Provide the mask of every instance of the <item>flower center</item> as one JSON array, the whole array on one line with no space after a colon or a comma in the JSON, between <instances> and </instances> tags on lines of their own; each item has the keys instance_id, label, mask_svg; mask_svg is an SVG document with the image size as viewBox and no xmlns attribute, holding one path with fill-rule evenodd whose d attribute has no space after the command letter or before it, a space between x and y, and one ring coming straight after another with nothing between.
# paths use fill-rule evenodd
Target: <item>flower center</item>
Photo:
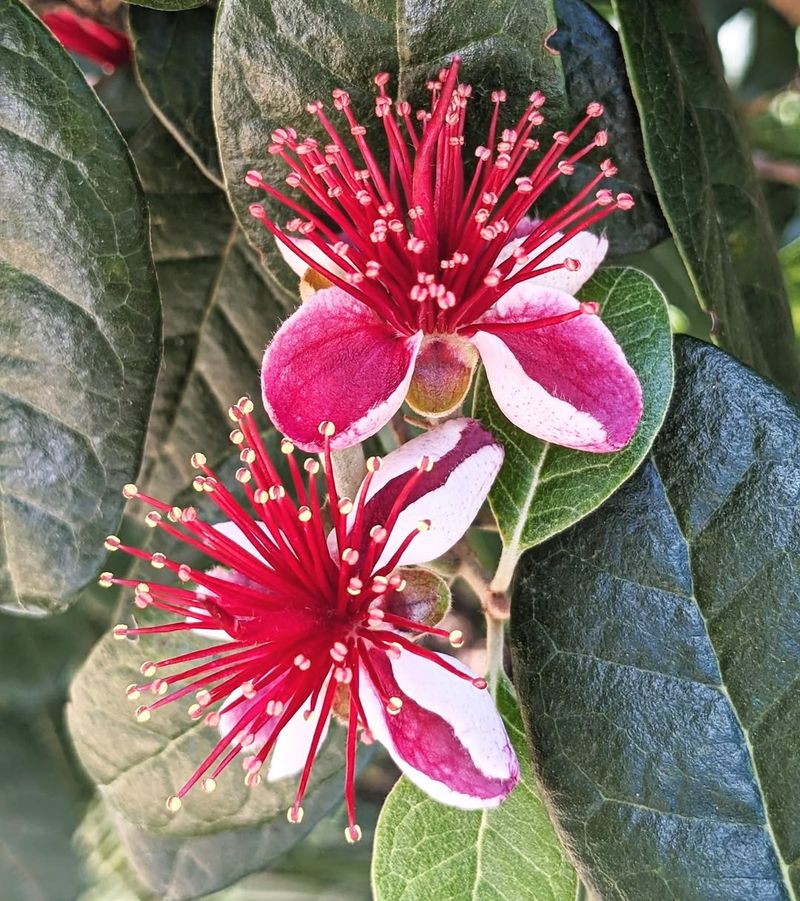
<instances>
[{"instance_id":1,"label":"flower center","mask_svg":"<svg viewBox=\"0 0 800 901\"><path fill-rule=\"evenodd\" d=\"M409 102L393 102L385 90L390 76L383 72L374 78L379 91L374 114L382 122L390 160L387 174L381 169L344 91L333 91L333 106L345 118L351 141L346 141L327 116L320 100L307 105L326 136L327 144L310 137L300 140L293 128L277 129L269 152L280 157L291 170L286 183L303 194L306 206L265 182L258 171L247 172L246 183L263 190L297 214L281 230L258 203L251 206L251 214L316 272L367 305L402 333L452 333L473 323L510 288L521 281L562 269L578 269L579 260L553 258L572 236L600 221L615 209L629 209L634 203L630 195L597 188L602 180L616 175L616 166L608 159L602 162L596 175L560 210L517 234L528 212L555 180L572 175L579 160L608 141L607 133L600 129L582 148L574 149L576 140L604 108L597 102L587 105L585 116L570 132L556 131L551 144L532 165L528 158L541 147L533 133L543 122L544 95L537 91L530 95L527 109L513 127L500 130L499 115L506 92L492 93L494 108L486 144L475 149L476 164L469 177L462 154L470 86L458 83L460 61L458 57L429 84L431 109L417 111L415 125ZM503 257L500 252L513 241L515 250Z\"/></svg>"}]
</instances>

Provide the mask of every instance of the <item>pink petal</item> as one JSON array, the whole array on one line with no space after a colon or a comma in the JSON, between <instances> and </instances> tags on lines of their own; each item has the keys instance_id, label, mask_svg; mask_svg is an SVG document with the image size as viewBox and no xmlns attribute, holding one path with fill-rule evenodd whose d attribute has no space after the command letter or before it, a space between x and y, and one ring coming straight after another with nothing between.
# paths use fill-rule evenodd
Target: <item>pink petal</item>
<instances>
[{"instance_id":1,"label":"pink petal","mask_svg":"<svg viewBox=\"0 0 800 901\"><path fill-rule=\"evenodd\" d=\"M323 704L327 686L327 679L319 693L314 714L307 718L305 714L308 706L305 705L292 717L280 732L271 754L267 778L268 782L275 782L301 772L305 765L318 721L318 714ZM317 751L317 755L326 740L330 724L330 715L328 715L322 731Z\"/></svg>"},{"instance_id":2,"label":"pink petal","mask_svg":"<svg viewBox=\"0 0 800 901\"><path fill-rule=\"evenodd\" d=\"M533 285L559 289L569 294L575 294L596 270L605 257L608 249L608 242L605 236L597 236L588 231L582 231L575 235L553 252L551 256L539 262L540 268L560 263L568 257L580 261L580 268L573 272L563 269L529 279ZM497 265L508 259L523 242L534 228L540 224L540 220L532 220L525 217L515 228L512 239L501 250L494 265ZM562 233L556 233L545 240L533 251L515 265L512 272L517 273L524 264L564 237Z\"/></svg>"},{"instance_id":3,"label":"pink petal","mask_svg":"<svg viewBox=\"0 0 800 901\"><path fill-rule=\"evenodd\" d=\"M346 274L343 268L333 263L328 256L321 251L314 242L305 238L290 238L293 244L318 263L321 270L333 273L342 277ZM301 278L303 277L310 267L307 262L294 252L282 241L276 239L277 247L288 266Z\"/></svg>"},{"instance_id":4,"label":"pink petal","mask_svg":"<svg viewBox=\"0 0 800 901\"><path fill-rule=\"evenodd\" d=\"M318 429L321 422L331 420L338 430L331 443L333 448L349 447L378 431L402 405L413 373L414 362L422 339L422 332L409 336L400 334L383 321L365 305L338 288L327 288L316 293L284 323L266 349L262 370L262 388L267 411L276 427L306 451L319 451L323 447Z\"/></svg>"},{"instance_id":5,"label":"pink petal","mask_svg":"<svg viewBox=\"0 0 800 901\"><path fill-rule=\"evenodd\" d=\"M415 784L436 800L461 809L491 808L498 805L518 783L519 765L500 716L488 691L476 688L471 682L446 671L435 663L404 650L397 660L390 662L384 653L371 654L371 661L381 680L385 696L402 698L403 705L396 717L388 714L366 671L362 669L360 695L370 731L385 747L403 773ZM470 670L454 658L447 657L448 661L466 673Z\"/></svg>"},{"instance_id":6,"label":"pink petal","mask_svg":"<svg viewBox=\"0 0 800 901\"><path fill-rule=\"evenodd\" d=\"M499 407L510 421L528 433L555 444L591 452L615 451L625 446L635 431L642 413L642 393L638 379L610 331L597 315L583 315L563 323L536 328L536 320L578 309L579 302L563 292L535 287L528 281L511 289L477 324L530 323L530 327L515 331L477 331L471 340L479 349L493 395Z\"/></svg>"},{"instance_id":7,"label":"pink petal","mask_svg":"<svg viewBox=\"0 0 800 901\"><path fill-rule=\"evenodd\" d=\"M241 689L234 690L225 702L224 706L220 710L220 717L218 728L221 737L234 736L239 730L238 723L254 706L265 704L275 687L271 685L258 692L250 699L245 700L234 707L230 706L244 695ZM277 717L271 717L255 734L253 742L242 748L242 753L249 755L257 754L272 735L277 721Z\"/></svg>"},{"instance_id":8,"label":"pink petal","mask_svg":"<svg viewBox=\"0 0 800 901\"><path fill-rule=\"evenodd\" d=\"M430 530L416 536L397 565L409 565L427 562L441 556L466 532L480 509L502 464L503 450L490 433L474 420L462 418L447 421L436 428L413 439L384 458L380 469L373 477L368 490L364 516L365 525L369 528L377 524L386 525L396 499L407 483L418 471L417 465L424 456L434 462L431 471L423 473L406 499L379 561L379 566L387 562L420 520L430 520Z\"/></svg>"}]
</instances>

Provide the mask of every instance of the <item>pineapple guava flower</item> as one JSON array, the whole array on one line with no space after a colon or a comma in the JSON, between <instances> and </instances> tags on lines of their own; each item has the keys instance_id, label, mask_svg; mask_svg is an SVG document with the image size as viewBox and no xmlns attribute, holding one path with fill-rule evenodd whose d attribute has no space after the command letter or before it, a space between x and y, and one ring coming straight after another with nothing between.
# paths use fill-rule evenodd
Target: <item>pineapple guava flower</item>
<instances>
[{"instance_id":1,"label":"pineapple guava flower","mask_svg":"<svg viewBox=\"0 0 800 901\"><path fill-rule=\"evenodd\" d=\"M477 148L474 175L466 175L463 144L470 87L458 83L458 58L431 84L431 111L418 111L415 125L408 102L393 103L386 92L387 74L378 75L375 113L384 126L389 152L388 172L380 168L343 90L333 91L333 105L343 116L360 157L358 161L317 100L307 106L327 134L330 143L298 138L293 128L274 131L270 148L291 169L286 182L304 195L300 203L264 181L260 173L250 170L245 181L291 209L295 217L281 230L258 203L249 210L275 236L289 264L304 277L304 288L320 288L284 323L266 349L261 375L265 405L276 426L307 451L321 449L316 428L324 410L338 422L333 447L354 445L386 424L405 400L418 412L435 418L459 409L480 356L497 405L514 424L545 441L593 452L615 451L627 444L641 417L642 397L638 379L592 303L579 303L573 295L596 269L607 251L607 240L586 230L614 211L630 209L634 199L599 186L617 171L611 160L604 160L593 178L561 209L540 221L528 218L530 209L557 178L572 174L576 162L608 141L601 129L579 150L573 143L604 110L599 103L588 104L585 116L570 133L559 132L534 164L527 161L540 144L531 134L543 121L544 96L536 91L515 127L501 130L497 122L505 92L493 93L494 110L486 145Z\"/></svg>"},{"instance_id":2,"label":"pineapple guava flower","mask_svg":"<svg viewBox=\"0 0 800 901\"><path fill-rule=\"evenodd\" d=\"M319 462L308 458L300 468L287 439L281 445L291 475L289 488L283 485L251 419L252 401L243 397L230 411L237 425L230 439L240 447L241 468L235 474L247 502L239 503L198 453L191 460L199 472L193 486L213 499L226 521L215 525L204 522L193 507L178 508L142 494L131 484L122 493L152 506L147 522L206 554L214 565L206 570L122 544L115 535L107 539L106 548L128 552L177 577L176 583L124 579L103 572L99 582L133 587L138 607L153 607L171 614L171 621L141 627L115 626L116 637L180 631L205 634L214 642L161 661L143 663L142 673L153 681L127 688L131 699L151 691L155 698L135 711L143 722L162 706L192 695L189 716L219 729L220 737L205 759L166 803L175 812L193 785L212 791L221 772L241 752L247 785L258 785L264 765L270 782L300 773L295 801L287 817L298 823L312 765L334 712L347 726L345 789L348 841L358 840L354 794L357 738L381 741L405 775L438 801L465 808L495 807L518 781L518 763L485 682L456 659L427 649L414 640L429 634L447 638L455 648L463 642L462 633L435 627L450 594L436 574L414 566L442 555L466 531L481 506L502 462L503 450L481 425L470 419L452 420L381 458L369 458L365 477L354 500L338 496L331 467L332 423L320 424L328 505L318 485Z\"/></svg>"}]
</instances>

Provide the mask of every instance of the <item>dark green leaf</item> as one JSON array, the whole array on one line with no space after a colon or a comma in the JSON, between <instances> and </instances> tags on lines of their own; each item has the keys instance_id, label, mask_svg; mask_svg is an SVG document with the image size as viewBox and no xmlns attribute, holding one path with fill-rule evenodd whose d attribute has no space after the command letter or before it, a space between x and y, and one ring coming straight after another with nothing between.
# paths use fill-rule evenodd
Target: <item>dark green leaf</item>
<instances>
[{"instance_id":1,"label":"dark green leaf","mask_svg":"<svg viewBox=\"0 0 800 901\"><path fill-rule=\"evenodd\" d=\"M505 590L522 551L551 537L595 509L637 468L649 449L665 415L672 386L671 330L663 295L649 278L637 270L610 268L599 271L580 292L583 298L601 302L600 315L617 339L641 382L644 396L644 415L636 433L626 448L613 454L593 454L554 446L528 435L507 421L493 400L485 377L479 377L473 411L505 446L505 463L488 497L505 545L495 588Z\"/></svg>"},{"instance_id":2,"label":"dark green leaf","mask_svg":"<svg viewBox=\"0 0 800 901\"><path fill-rule=\"evenodd\" d=\"M636 205L629 213L612 216L602 224L610 240L610 253L614 256L641 251L666 238L669 232L660 210L653 185L645 162L638 116L628 82L618 36L612 27L583 0L556 0L555 6L558 19L558 31L548 40L548 45L559 52L566 84L569 114L561 124L567 130L572 128L590 102L601 101L607 111L600 124L610 133L607 153L618 165L619 175L603 185L615 191L627 191L635 197ZM596 154L592 154L589 164L578 163L574 177L556 182L544 199L550 205L564 203L597 172Z\"/></svg>"},{"instance_id":3,"label":"dark green leaf","mask_svg":"<svg viewBox=\"0 0 800 901\"><path fill-rule=\"evenodd\" d=\"M263 347L288 310L278 301L264 270L244 241L228 209L224 194L204 179L159 122L151 118L130 141L151 209L153 250L164 304L164 359L150 426L142 484L155 494L171 498L191 481L190 454L200 449L213 461L229 450L227 408L244 394L260 398L259 373Z\"/></svg>"},{"instance_id":4,"label":"dark green leaf","mask_svg":"<svg viewBox=\"0 0 800 901\"><path fill-rule=\"evenodd\" d=\"M377 828L373 861L373 884L376 901L426 901L431 898L444 901L535 898L539 901L575 901L577 876L556 836L542 801L530 766L520 714L511 687L503 680L498 690L498 705L521 763L521 783L497 810L464 811L436 803L403 776L389 795L383 807Z\"/></svg>"},{"instance_id":5,"label":"dark green leaf","mask_svg":"<svg viewBox=\"0 0 800 901\"><path fill-rule=\"evenodd\" d=\"M193 9L204 5L208 0L145 0L129 0L130 3L136 6L141 6L163 11L177 11Z\"/></svg>"},{"instance_id":6,"label":"dark green leaf","mask_svg":"<svg viewBox=\"0 0 800 901\"><path fill-rule=\"evenodd\" d=\"M270 266L277 260L271 237L248 214L249 205L264 196L243 184L246 171L255 167L273 184L282 185L287 172L282 162L267 152L271 132L278 126L294 126L300 134L315 133L305 107L311 99L329 100L331 88L340 87L350 91L356 116L366 122L372 118L375 92L372 77L379 71L391 71L399 96L420 103L428 96L423 86L455 52L463 55L463 74L481 96L497 87L506 87L510 98L505 113L511 120L524 106L533 87L543 90L557 109L563 92L556 59L544 49L545 38L555 23L549 0L534 0L521 6L513 0L499 0L491 4L468 0L441 4L397 4L392 0L345 0L333 7L317 0L301 5L277 3L270 0L226 0L218 15L214 67L214 105L223 171L232 204L251 242L266 253ZM483 142L491 103L476 102L467 137L468 148ZM377 148L382 128L375 129Z\"/></svg>"},{"instance_id":7,"label":"dark green leaf","mask_svg":"<svg viewBox=\"0 0 800 901\"><path fill-rule=\"evenodd\" d=\"M0 200L4 217L0 247L1 345L0 429L2 433L0 525L0 605L8 610L40 613L64 608L95 571L103 554L102 538L117 526L122 509L118 486L134 478L138 470L159 358L160 314L158 291L149 247L147 215L131 160L119 134L72 61L29 10L13 0L0 0L0 94L5 98L0 119Z\"/></svg>"},{"instance_id":8,"label":"dark green leaf","mask_svg":"<svg viewBox=\"0 0 800 901\"><path fill-rule=\"evenodd\" d=\"M783 394L719 350L683 337L676 343L677 377L672 408L654 447L653 458L594 515L524 557L512 607L512 656L516 684L539 771L560 826L584 876L603 899L679 898L683 901L743 901L796 898L800 892L800 617L800 520L798 516L800 417Z\"/></svg>"},{"instance_id":9,"label":"dark green leaf","mask_svg":"<svg viewBox=\"0 0 800 901\"><path fill-rule=\"evenodd\" d=\"M211 105L212 46L215 10L205 6L187 12L165 12L133 6L130 11L130 27L134 42L134 59L139 79L155 112L205 175L221 188L221 184Z\"/></svg>"},{"instance_id":10,"label":"dark green leaf","mask_svg":"<svg viewBox=\"0 0 800 901\"><path fill-rule=\"evenodd\" d=\"M731 99L692 0L664 3L657 0L615 0L623 49L641 121L646 155L661 205L702 305L715 314L719 342L734 354L791 391L800 391L800 365L791 329L789 311L768 218L747 145L741 133Z\"/></svg>"}]
</instances>

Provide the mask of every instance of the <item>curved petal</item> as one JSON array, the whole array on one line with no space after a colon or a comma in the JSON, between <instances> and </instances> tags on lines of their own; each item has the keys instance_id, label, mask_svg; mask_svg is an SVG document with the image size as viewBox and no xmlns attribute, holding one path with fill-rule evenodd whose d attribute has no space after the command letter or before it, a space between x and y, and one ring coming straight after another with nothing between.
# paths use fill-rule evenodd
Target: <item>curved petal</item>
<instances>
[{"instance_id":1,"label":"curved petal","mask_svg":"<svg viewBox=\"0 0 800 901\"><path fill-rule=\"evenodd\" d=\"M314 733L317 726L319 711L323 706L328 682L326 681L318 694L318 699L313 715L307 717L305 704L287 723L276 740L270 759L267 780L273 782L295 775L303 770L307 760ZM327 737L331 717L328 713L317 749L318 755Z\"/></svg>"},{"instance_id":2,"label":"curved petal","mask_svg":"<svg viewBox=\"0 0 800 901\"><path fill-rule=\"evenodd\" d=\"M490 433L476 420L463 418L448 421L434 429L415 438L386 456L371 481L367 492L363 518L366 534L373 525L386 525L396 501L410 479L415 478L415 484L405 500L378 563L378 569L388 561L420 520L430 520L431 528L415 537L396 565L408 565L428 562L445 553L469 528L483 503L502 463L503 449ZM418 475L418 464L423 456L434 462L431 470ZM363 485L356 497L360 501ZM351 525L356 512L349 516Z\"/></svg>"},{"instance_id":3,"label":"curved petal","mask_svg":"<svg viewBox=\"0 0 800 901\"><path fill-rule=\"evenodd\" d=\"M318 292L284 323L266 349L262 369L262 386L265 405L274 425L305 451L319 452L323 447L318 428L322 421L333 421L337 431L330 444L334 448L349 447L378 431L401 406L411 379L422 332L407 337L396 332L365 305L338 288L328 288Z\"/></svg>"},{"instance_id":4,"label":"curved petal","mask_svg":"<svg viewBox=\"0 0 800 901\"><path fill-rule=\"evenodd\" d=\"M343 268L333 263L318 247L315 243L306 238L289 238L293 244L308 256L319 264L319 271L332 273L342 277L346 274ZM302 279L310 267L307 262L294 252L283 242L283 241L276 239L276 244L285 262Z\"/></svg>"},{"instance_id":5,"label":"curved petal","mask_svg":"<svg viewBox=\"0 0 800 901\"><path fill-rule=\"evenodd\" d=\"M471 339L479 349L493 395L499 407L512 423L540 439L564 446L592 452L608 452L620 449L630 440L640 420L642 409L642 393L638 379L610 331L597 315L583 315L559 324L537 327L536 321L579 309L579 302L563 292L535 287L528 281L511 289L476 325L480 328ZM517 324L519 329L504 330L502 325Z\"/></svg>"},{"instance_id":6,"label":"curved petal","mask_svg":"<svg viewBox=\"0 0 800 901\"><path fill-rule=\"evenodd\" d=\"M581 267L575 271L565 269L530 278L531 284L541 287L548 287L558 289L574 295L593 274L605 257L608 249L608 241L604 235L598 236L588 231L582 231L571 238L553 252L552 256L541 261L541 267L557 264L568 258L577 259ZM531 231L540 224L540 220L532 220L525 217L515 228L512 239L502 248L495 262L496 266L507 260L527 238ZM557 242L564 236L559 232L547 238L514 266L511 273L517 273L529 260Z\"/></svg>"},{"instance_id":7,"label":"curved petal","mask_svg":"<svg viewBox=\"0 0 800 901\"><path fill-rule=\"evenodd\" d=\"M385 747L403 773L413 782L437 801L464 809L491 808L502 802L519 780L519 766L504 725L489 693L445 670L432 661L404 650L396 660L390 661L384 653L376 652L369 658L381 681L384 695L400 697L403 706L396 717L388 714L365 669L361 673L362 688L360 695L370 731ZM447 657L447 661L468 674L470 670L454 658Z\"/></svg>"}]
</instances>

